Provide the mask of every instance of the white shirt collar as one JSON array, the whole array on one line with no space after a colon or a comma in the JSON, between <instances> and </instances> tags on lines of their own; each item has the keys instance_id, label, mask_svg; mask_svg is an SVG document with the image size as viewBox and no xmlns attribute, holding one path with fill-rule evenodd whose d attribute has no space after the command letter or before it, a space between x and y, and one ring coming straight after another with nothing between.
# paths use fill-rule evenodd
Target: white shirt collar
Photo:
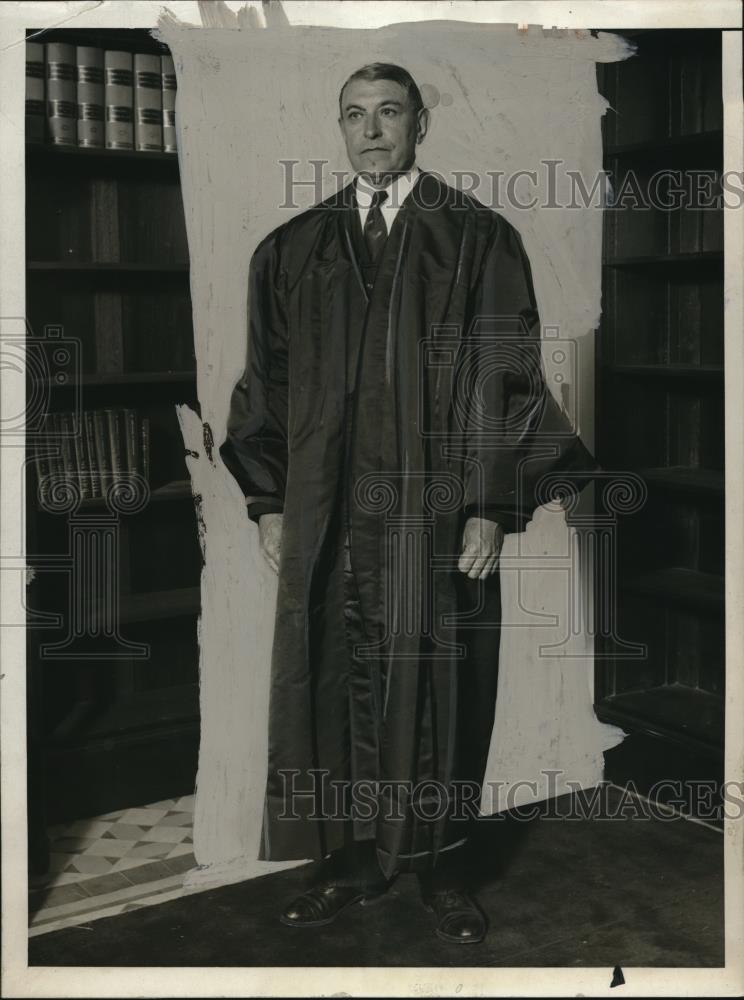
<instances>
[{"instance_id":1,"label":"white shirt collar","mask_svg":"<svg viewBox=\"0 0 744 1000\"><path fill-rule=\"evenodd\" d=\"M390 205L399 208L414 186L420 172L419 167L415 164L408 172L395 176L383 190L388 191L388 197L383 204L385 206ZM375 189L369 185L360 174L355 179L356 194L359 207L368 209L371 204L373 194Z\"/></svg>"},{"instance_id":2,"label":"white shirt collar","mask_svg":"<svg viewBox=\"0 0 744 1000\"><path fill-rule=\"evenodd\" d=\"M421 172L415 164L407 173L396 176L383 190L388 191L388 196L381 206L381 211L389 232L399 209L414 187ZM365 223L375 189L368 185L362 177L358 175L354 181L357 201L362 227Z\"/></svg>"}]
</instances>

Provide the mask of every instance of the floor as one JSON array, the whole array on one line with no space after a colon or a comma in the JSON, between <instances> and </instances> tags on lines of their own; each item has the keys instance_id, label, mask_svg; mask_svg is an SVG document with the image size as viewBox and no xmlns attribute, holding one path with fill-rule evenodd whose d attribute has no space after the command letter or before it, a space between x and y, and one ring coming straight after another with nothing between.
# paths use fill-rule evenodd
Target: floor
<instances>
[{"instance_id":1,"label":"floor","mask_svg":"<svg viewBox=\"0 0 744 1000\"><path fill-rule=\"evenodd\" d=\"M421 906L416 879L401 876L384 898L373 906L351 908L335 926L306 930L285 927L277 921L277 912L313 878L314 864L246 882L149 905L133 899L122 903L124 912L32 936L29 942L30 965L97 966L503 966L540 967L625 966L715 967L723 964L723 838L718 830L678 818L638 818L637 808L618 813L619 792L611 790L606 813L591 819L540 818L528 822L518 817L484 820L478 835L479 875L477 897L491 924L484 943L466 948L444 944L433 935L431 915ZM179 803L159 807L177 814ZM135 867L118 872L131 880ZM158 862L170 866L179 857Z\"/></svg>"},{"instance_id":2,"label":"floor","mask_svg":"<svg viewBox=\"0 0 744 1000\"><path fill-rule=\"evenodd\" d=\"M195 865L192 836L193 824L193 795L171 799L134 809L120 810L102 816L53 827L48 831L50 842L50 869L48 873L31 879L29 889L29 936L34 936L64 927L79 925L104 916L114 916L182 895L183 874Z\"/></svg>"}]
</instances>

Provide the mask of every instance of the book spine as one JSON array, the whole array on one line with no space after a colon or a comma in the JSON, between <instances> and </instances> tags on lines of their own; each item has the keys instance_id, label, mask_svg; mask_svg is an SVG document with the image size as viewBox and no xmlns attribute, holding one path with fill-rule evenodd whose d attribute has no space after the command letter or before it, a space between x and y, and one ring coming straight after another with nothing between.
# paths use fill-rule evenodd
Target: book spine
<instances>
[{"instance_id":1,"label":"book spine","mask_svg":"<svg viewBox=\"0 0 744 1000\"><path fill-rule=\"evenodd\" d=\"M133 98L132 57L130 53L115 51L106 51L104 55L106 120L105 127L106 147L112 149L134 149L133 118Z\"/></svg>"},{"instance_id":2,"label":"book spine","mask_svg":"<svg viewBox=\"0 0 744 1000\"><path fill-rule=\"evenodd\" d=\"M702 70L698 53L690 53L681 57L680 62L679 91L679 110L677 120L675 124L678 131L671 133L685 135L700 131L702 127L703 94L702 89Z\"/></svg>"},{"instance_id":3,"label":"book spine","mask_svg":"<svg viewBox=\"0 0 744 1000\"><path fill-rule=\"evenodd\" d=\"M137 414L135 410L127 409L124 412L124 418L126 434L126 464L128 472L134 474L139 472L139 438Z\"/></svg>"},{"instance_id":4,"label":"book spine","mask_svg":"<svg viewBox=\"0 0 744 1000\"><path fill-rule=\"evenodd\" d=\"M714 183L711 189L712 193L720 202L717 207L711 206L701 210L703 222L702 247L703 251L723 251L724 247L724 210L722 200L723 195L720 171L715 171Z\"/></svg>"},{"instance_id":5,"label":"book spine","mask_svg":"<svg viewBox=\"0 0 744 1000\"><path fill-rule=\"evenodd\" d=\"M175 119L176 90L177 86L174 62L170 55L161 55L161 62L163 132L163 151L169 153L177 153Z\"/></svg>"},{"instance_id":6,"label":"book spine","mask_svg":"<svg viewBox=\"0 0 744 1000\"><path fill-rule=\"evenodd\" d=\"M134 74L135 148L140 151L162 151L163 145L162 118L162 85L160 55L134 54Z\"/></svg>"},{"instance_id":7,"label":"book spine","mask_svg":"<svg viewBox=\"0 0 744 1000\"><path fill-rule=\"evenodd\" d=\"M26 140L30 142L43 142L45 138L45 121L46 115L44 73L44 45L27 41L26 46L25 112L25 122Z\"/></svg>"},{"instance_id":8,"label":"book spine","mask_svg":"<svg viewBox=\"0 0 744 1000\"><path fill-rule=\"evenodd\" d=\"M77 79L77 144L82 147L103 148L105 144L104 103L104 83L103 50L96 47L76 46Z\"/></svg>"},{"instance_id":9,"label":"book spine","mask_svg":"<svg viewBox=\"0 0 744 1000\"><path fill-rule=\"evenodd\" d=\"M684 208L676 212L670 222L675 223L678 230L677 247L672 246L672 252L687 253L695 253L701 251L703 218L699 209L691 208ZM670 229L670 233L674 233L674 225Z\"/></svg>"},{"instance_id":10,"label":"book spine","mask_svg":"<svg viewBox=\"0 0 744 1000\"><path fill-rule=\"evenodd\" d=\"M64 43L47 43L46 48L47 74L47 117L51 143L58 145L77 145L77 104L75 50L74 46Z\"/></svg>"},{"instance_id":11,"label":"book spine","mask_svg":"<svg viewBox=\"0 0 744 1000\"><path fill-rule=\"evenodd\" d=\"M38 493L40 506L46 506L46 501L49 495L50 482L49 477L51 469L51 460L47 454L49 447L48 438L44 437L36 443L35 450L35 460L38 488Z\"/></svg>"},{"instance_id":12,"label":"book spine","mask_svg":"<svg viewBox=\"0 0 744 1000\"><path fill-rule=\"evenodd\" d=\"M72 442L72 415L67 413L63 413L58 416L61 441L62 462L62 466L64 481L68 483L74 483L82 493L78 478Z\"/></svg>"},{"instance_id":13,"label":"book spine","mask_svg":"<svg viewBox=\"0 0 744 1000\"><path fill-rule=\"evenodd\" d=\"M52 455L50 459L50 472L55 482L60 482L64 477L64 470L61 446L61 426L59 414L52 414L48 416L48 421L51 431L50 435L52 448Z\"/></svg>"},{"instance_id":14,"label":"book spine","mask_svg":"<svg viewBox=\"0 0 744 1000\"><path fill-rule=\"evenodd\" d=\"M106 410L108 435L109 451L113 481L117 482L121 480L123 470L121 445L120 412L117 410Z\"/></svg>"},{"instance_id":15,"label":"book spine","mask_svg":"<svg viewBox=\"0 0 744 1000\"><path fill-rule=\"evenodd\" d=\"M91 494L87 450L83 424L77 425L75 414L70 414L70 428L73 435L72 440L76 477L82 498L89 498Z\"/></svg>"},{"instance_id":16,"label":"book spine","mask_svg":"<svg viewBox=\"0 0 744 1000\"><path fill-rule=\"evenodd\" d=\"M104 496L111 482L111 465L107 448L108 434L106 415L104 411L93 411L94 444L98 473L100 495Z\"/></svg>"},{"instance_id":17,"label":"book spine","mask_svg":"<svg viewBox=\"0 0 744 1000\"><path fill-rule=\"evenodd\" d=\"M100 462L96 446L94 415L91 411L85 411L83 415L85 435L85 441L88 458L88 466L91 490L92 497L98 497L102 496L100 469Z\"/></svg>"},{"instance_id":18,"label":"book spine","mask_svg":"<svg viewBox=\"0 0 744 1000\"><path fill-rule=\"evenodd\" d=\"M715 49L709 49L702 59L702 85L703 93L702 97L701 128L706 131L723 129L722 69L720 54L716 54Z\"/></svg>"},{"instance_id":19,"label":"book spine","mask_svg":"<svg viewBox=\"0 0 744 1000\"><path fill-rule=\"evenodd\" d=\"M149 484L150 450L150 425L149 418L143 418L141 424L141 447L140 452L141 460L141 473L145 481Z\"/></svg>"}]
</instances>

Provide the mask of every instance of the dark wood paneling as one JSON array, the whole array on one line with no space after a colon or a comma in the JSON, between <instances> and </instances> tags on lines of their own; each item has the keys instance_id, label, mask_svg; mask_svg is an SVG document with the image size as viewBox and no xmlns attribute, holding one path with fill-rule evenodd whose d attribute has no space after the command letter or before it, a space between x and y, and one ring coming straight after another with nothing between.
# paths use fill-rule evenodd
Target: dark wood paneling
<instances>
[{"instance_id":1,"label":"dark wood paneling","mask_svg":"<svg viewBox=\"0 0 744 1000\"><path fill-rule=\"evenodd\" d=\"M52 749L47 755L47 821L56 824L90 816L96 816L132 805L148 803L192 793L198 757L199 731L198 722L191 721L150 732L134 733L74 747ZM69 774L76 774L75 783L70 781Z\"/></svg>"},{"instance_id":2,"label":"dark wood paneling","mask_svg":"<svg viewBox=\"0 0 744 1000\"><path fill-rule=\"evenodd\" d=\"M618 633L623 641L646 644L647 657L598 663L595 688L598 714L636 734L608 758L608 777L644 779L719 773L724 711L724 564L723 245L722 208L679 203L673 210L611 207L606 214L602 325L597 350L597 452L606 470L633 470L647 481L648 498L641 510L619 519L617 527ZM673 184L688 190L704 181L713 197L719 191L722 161L721 36L717 31L648 31L631 33L638 50L635 58L599 69L600 88L613 107L603 124L606 159L616 193L631 174L637 189L647 197L658 170L679 171L656 190L671 197ZM612 637L599 644L605 656L614 648ZM705 748L698 767L693 758Z\"/></svg>"},{"instance_id":3,"label":"dark wood paneling","mask_svg":"<svg viewBox=\"0 0 744 1000\"><path fill-rule=\"evenodd\" d=\"M605 753L605 778L623 787L628 785L642 794L652 796L654 800L671 806L686 815L719 824L722 803L723 761L718 750L690 739L678 740L669 733L642 731L640 719L634 722L634 730L620 745ZM627 713L615 715L603 706L598 710L603 721L622 722L630 726Z\"/></svg>"},{"instance_id":4,"label":"dark wood paneling","mask_svg":"<svg viewBox=\"0 0 744 1000\"><path fill-rule=\"evenodd\" d=\"M168 178L161 179L143 176L122 179L119 183L118 201L119 223L121 230L120 260L156 264L163 260L177 262L188 262L188 250L183 207L180 188Z\"/></svg>"},{"instance_id":5,"label":"dark wood paneling","mask_svg":"<svg viewBox=\"0 0 744 1000\"><path fill-rule=\"evenodd\" d=\"M27 147L27 314L37 337L49 325L62 326L66 338L79 341L81 365L68 386L46 379L50 410L129 408L150 421L150 499L139 513L116 515L121 557L115 568L119 586L119 639L82 636L65 650L65 659L45 659L40 647L66 638L72 584L65 574L47 571L48 556L68 556L70 516L37 509L35 476L29 478L28 552L37 574L28 591L31 609L62 615L62 628L29 630L30 841L35 870L44 869L44 825L193 792L198 744L198 618L201 561L195 512L175 405L185 402L197 409L187 243L177 157L164 154L31 146ZM45 39L137 51L168 51L145 31L46 31ZM82 518L107 514L104 499L88 499L78 509ZM89 602L96 621L103 611L103 593ZM147 656L137 656L120 642L146 644Z\"/></svg>"},{"instance_id":6,"label":"dark wood paneling","mask_svg":"<svg viewBox=\"0 0 744 1000\"><path fill-rule=\"evenodd\" d=\"M130 584L133 592L174 590L180 587L198 587L202 561L197 535L193 530L194 518L193 502L190 495L182 499L170 502L166 513L159 504L152 504L129 522L129 536Z\"/></svg>"}]
</instances>

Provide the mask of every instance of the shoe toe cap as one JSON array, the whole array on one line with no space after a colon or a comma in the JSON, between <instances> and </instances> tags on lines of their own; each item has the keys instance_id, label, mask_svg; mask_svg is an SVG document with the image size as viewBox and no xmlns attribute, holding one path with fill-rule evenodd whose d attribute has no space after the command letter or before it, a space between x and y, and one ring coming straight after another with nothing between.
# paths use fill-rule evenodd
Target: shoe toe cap
<instances>
[{"instance_id":1,"label":"shoe toe cap","mask_svg":"<svg viewBox=\"0 0 744 1000\"><path fill-rule=\"evenodd\" d=\"M321 908L320 901L310 894L303 894L292 901L284 910L281 917L287 922L296 923L303 923L319 919Z\"/></svg>"},{"instance_id":2,"label":"shoe toe cap","mask_svg":"<svg viewBox=\"0 0 744 1000\"><path fill-rule=\"evenodd\" d=\"M306 921L310 916L306 907L302 905L300 901L295 901L285 908L282 914L283 920L294 923Z\"/></svg>"},{"instance_id":3,"label":"shoe toe cap","mask_svg":"<svg viewBox=\"0 0 744 1000\"><path fill-rule=\"evenodd\" d=\"M477 940L483 937L485 930L484 922L477 913L470 914L454 915L442 922L441 931L449 937L465 942Z\"/></svg>"}]
</instances>

